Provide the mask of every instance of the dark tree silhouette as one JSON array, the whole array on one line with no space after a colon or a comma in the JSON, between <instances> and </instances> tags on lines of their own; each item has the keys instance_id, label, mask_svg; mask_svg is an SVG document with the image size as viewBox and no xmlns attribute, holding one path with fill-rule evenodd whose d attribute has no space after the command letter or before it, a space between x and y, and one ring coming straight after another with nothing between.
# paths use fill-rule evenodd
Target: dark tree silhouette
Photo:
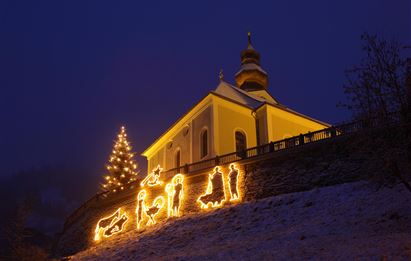
<instances>
[{"instance_id":1,"label":"dark tree silhouette","mask_svg":"<svg viewBox=\"0 0 411 261\"><path fill-rule=\"evenodd\" d=\"M408 103L409 99L407 89L407 78L411 72L411 67L409 61L404 56L404 46L394 40L389 41L367 33L363 33L361 37L363 41L363 49L365 55L360 64L346 71L346 82L343 87L348 99L347 103L340 103L340 105L353 111L353 116L357 119L385 118L392 112L400 111L404 115L408 113L409 107Z\"/></svg>"},{"instance_id":2,"label":"dark tree silhouette","mask_svg":"<svg viewBox=\"0 0 411 261\"><path fill-rule=\"evenodd\" d=\"M18 205L14 213L11 217L9 221L3 228L3 233L5 234L7 243L9 249L8 253L5 257L6 260L46 260L49 255L46 250L37 245L32 242L33 234L27 227L27 221L32 212L36 200L38 200L38 195L30 194L22 201Z\"/></svg>"},{"instance_id":3,"label":"dark tree silhouette","mask_svg":"<svg viewBox=\"0 0 411 261\"><path fill-rule=\"evenodd\" d=\"M394 40L389 41L367 33L363 33L361 37L363 44L363 49L365 56L358 65L346 71L346 82L343 87L344 91L347 96L347 102L338 104L351 110L355 119L366 121L371 120L383 123L391 119L391 116L397 116L399 111L402 126L400 131L395 131L389 128L384 129L385 134L385 138L378 141L379 146L385 149L386 152L383 158L389 174L385 177L374 177L380 183L389 183L399 181L405 185L407 189L411 192L411 187L407 181L411 178L408 164L399 160L405 149L408 155L408 159L411 159L411 59L406 57L405 50L410 47L405 46ZM369 142L375 143L375 139Z\"/></svg>"}]
</instances>

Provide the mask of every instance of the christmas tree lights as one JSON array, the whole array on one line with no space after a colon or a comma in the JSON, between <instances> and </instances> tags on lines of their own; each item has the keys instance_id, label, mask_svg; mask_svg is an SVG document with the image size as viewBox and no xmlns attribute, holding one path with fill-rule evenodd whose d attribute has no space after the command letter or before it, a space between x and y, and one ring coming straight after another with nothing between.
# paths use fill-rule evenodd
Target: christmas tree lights
<instances>
[{"instance_id":1,"label":"christmas tree lights","mask_svg":"<svg viewBox=\"0 0 411 261\"><path fill-rule=\"evenodd\" d=\"M132 182L136 181L138 172L137 171L137 164L134 159L134 153L131 152L132 148L130 143L128 142L125 127L123 126L120 131L114 144L114 147L108 161L109 161L106 167L108 174L104 178L104 182L101 187L102 191L107 191L116 192L120 190L124 190L126 185Z\"/></svg>"}]
</instances>

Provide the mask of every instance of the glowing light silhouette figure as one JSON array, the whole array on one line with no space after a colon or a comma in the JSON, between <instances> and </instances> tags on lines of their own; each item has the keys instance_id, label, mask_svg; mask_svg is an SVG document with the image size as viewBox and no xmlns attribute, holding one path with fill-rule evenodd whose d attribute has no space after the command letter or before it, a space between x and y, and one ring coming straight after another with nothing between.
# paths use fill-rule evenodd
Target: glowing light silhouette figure
<instances>
[{"instance_id":1,"label":"glowing light silhouette figure","mask_svg":"<svg viewBox=\"0 0 411 261\"><path fill-rule=\"evenodd\" d=\"M177 174L172 178L171 183L170 183L166 185L166 189L165 189L168 195L168 209L167 213L168 217L172 217L173 216L177 217L181 214L179 214L181 204L183 197L183 186L184 176L181 174Z\"/></svg>"},{"instance_id":2,"label":"glowing light silhouette figure","mask_svg":"<svg viewBox=\"0 0 411 261\"><path fill-rule=\"evenodd\" d=\"M213 207L217 207L221 206L226 199L225 194L224 180L223 173L219 171L220 167L218 167L218 166L214 168L214 172L209 174L208 181L207 189L205 194L200 196L197 200L201 205L201 208L207 209L209 206Z\"/></svg>"},{"instance_id":3,"label":"glowing light silhouette figure","mask_svg":"<svg viewBox=\"0 0 411 261\"><path fill-rule=\"evenodd\" d=\"M146 214L149 218L149 220L146 225L148 225L147 226L156 224L155 216L156 218L156 216L160 211L164 205L164 201L165 201L163 196L159 196L155 198L151 207L147 207L145 212Z\"/></svg>"},{"instance_id":4,"label":"glowing light silhouette figure","mask_svg":"<svg viewBox=\"0 0 411 261\"><path fill-rule=\"evenodd\" d=\"M108 237L110 237L115 234L120 233L123 229L128 220L128 218L125 212L121 215L121 208L119 208L111 215L103 218L98 221L96 226L94 240L97 241L101 239L101 236Z\"/></svg>"},{"instance_id":5,"label":"glowing light silhouette figure","mask_svg":"<svg viewBox=\"0 0 411 261\"><path fill-rule=\"evenodd\" d=\"M137 225L137 229L139 230L141 226L141 224L144 218L144 213L146 212L145 199L147 194L145 190L141 190L138 194L137 199L136 215Z\"/></svg>"},{"instance_id":6,"label":"glowing light silhouette figure","mask_svg":"<svg viewBox=\"0 0 411 261\"><path fill-rule=\"evenodd\" d=\"M127 222L128 221L128 217L124 214L119 218L106 230L105 231L103 235L106 237L109 237L122 231L124 227L124 226Z\"/></svg>"},{"instance_id":7,"label":"glowing light silhouette figure","mask_svg":"<svg viewBox=\"0 0 411 261\"><path fill-rule=\"evenodd\" d=\"M230 171L228 175L228 182L230 194L230 201L240 200L239 199L238 178L239 174L239 170L236 166L235 164L230 164Z\"/></svg>"},{"instance_id":8,"label":"glowing light silhouette figure","mask_svg":"<svg viewBox=\"0 0 411 261\"><path fill-rule=\"evenodd\" d=\"M143 181L141 181L140 186L143 187L147 184L148 186L152 186L161 185L162 183L160 180L160 173L162 172L163 168L159 167L161 166L159 164L152 172L145 177Z\"/></svg>"}]
</instances>

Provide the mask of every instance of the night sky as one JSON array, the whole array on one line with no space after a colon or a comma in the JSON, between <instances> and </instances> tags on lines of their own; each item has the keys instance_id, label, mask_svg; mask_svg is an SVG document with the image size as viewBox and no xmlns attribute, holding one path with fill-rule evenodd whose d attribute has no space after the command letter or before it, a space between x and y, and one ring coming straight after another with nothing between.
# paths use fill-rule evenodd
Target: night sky
<instances>
[{"instance_id":1,"label":"night sky","mask_svg":"<svg viewBox=\"0 0 411 261\"><path fill-rule=\"evenodd\" d=\"M139 154L176 120L218 84L218 72L222 68L228 82L234 83L234 75L240 64L239 54L246 46L247 32L251 30L254 47L262 54L262 65L269 75L271 94L288 107L323 121L335 123L349 119L350 113L335 106L343 98L344 69L359 63L362 54L360 35L365 31L410 44L410 0L325 1L189 1L185 3L177 1L0 1L0 114L1 118L0 141L0 175L5 176L21 170L44 166L69 166L89 169L88 175L100 177L117 133L121 125L125 125L135 151ZM138 158L141 168L145 169L145 159Z\"/></svg>"}]
</instances>

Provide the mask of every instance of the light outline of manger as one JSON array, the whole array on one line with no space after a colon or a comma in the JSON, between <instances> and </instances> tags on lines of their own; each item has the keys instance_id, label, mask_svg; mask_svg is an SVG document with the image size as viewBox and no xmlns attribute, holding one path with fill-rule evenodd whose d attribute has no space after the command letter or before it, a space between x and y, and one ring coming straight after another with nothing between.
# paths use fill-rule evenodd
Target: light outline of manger
<instances>
[{"instance_id":1,"label":"light outline of manger","mask_svg":"<svg viewBox=\"0 0 411 261\"><path fill-rule=\"evenodd\" d=\"M143 187L147 184L149 187L160 185L163 183L160 179L161 172L163 171L163 167L162 169L159 163L155 169L154 169L141 181L140 186ZM153 178L155 180L151 181L149 180Z\"/></svg>"},{"instance_id":2,"label":"light outline of manger","mask_svg":"<svg viewBox=\"0 0 411 261\"><path fill-rule=\"evenodd\" d=\"M211 208L217 208L222 206L225 201L227 201L227 197L225 187L224 174L225 173L221 172L222 178L222 184L224 196L224 199L220 201L222 202L216 204L215 202L208 202L205 204L199 199L202 197L208 195L212 193L213 186L211 181L213 176L218 172L216 170L220 169L221 171L221 167L220 166L216 166L215 168L214 166L214 172L208 174L208 182L206 192L198 197L196 201L200 203L200 207L203 209L208 209L210 204L211 206Z\"/></svg>"},{"instance_id":3,"label":"light outline of manger","mask_svg":"<svg viewBox=\"0 0 411 261\"><path fill-rule=\"evenodd\" d=\"M168 206L167 212L167 216L170 217L179 217L180 215L180 211L181 203L184 197L184 175L180 173L178 173L172 178L170 183L167 184L165 190L167 194L168 203L167 208ZM180 178L182 187L179 196L179 205L177 206L177 210L175 211L172 206L174 202L173 199L175 191L175 186L180 183L176 183Z\"/></svg>"},{"instance_id":4,"label":"light outline of manger","mask_svg":"<svg viewBox=\"0 0 411 261\"><path fill-rule=\"evenodd\" d=\"M232 163L229 166L229 173L227 177L228 181L228 185L230 194L230 200L231 202L240 200L240 194L238 186L239 180L238 181L240 174L240 170L237 165L238 164ZM232 171L232 169L230 168L232 168L237 171L236 182L235 187L236 185L236 192L237 192L236 196L233 196L232 192L230 174Z\"/></svg>"},{"instance_id":5,"label":"light outline of manger","mask_svg":"<svg viewBox=\"0 0 411 261\"><path fill-rule=\"evenodd\" d=\"M128 222L129 218L124 210L120 217L121 210L121 206L112 214L108 216L102 218L98 221L96 226L94 240L97 241L102 240L100 235L101 233L103 237L107 237L107 238L119 233L123 230L126 223ZM125 222L124 222L118 230L114 232L110 235L105 235L105 233L108 229L112 228L115 223L116 222L121 219L124 215L126 218ZM102 220L111 219L109 218L113 218L113 219L107 227L100 227L99 224Z\"/></svg>"},{"instance_id":6,"label":"light outline of manger","mask_svg":"<svg viewBox=\"0 0 411 261\"><path fill-rule=\"evenodd\" d=\"M153 201L151 207L146 207L145 213L149 218L148 223L147 221L146 226L150 226L155 224L157 223L155 219L158 214L159 214L161 210L164 206L165 205L165 201L164 196L157 196ZM147 212L149 209L150 208L156 205L157 205L156 202L161 200L162 203L159 205L161 205L156 213L151 217L150 216Z\"/></svg>"}]
</instances>

